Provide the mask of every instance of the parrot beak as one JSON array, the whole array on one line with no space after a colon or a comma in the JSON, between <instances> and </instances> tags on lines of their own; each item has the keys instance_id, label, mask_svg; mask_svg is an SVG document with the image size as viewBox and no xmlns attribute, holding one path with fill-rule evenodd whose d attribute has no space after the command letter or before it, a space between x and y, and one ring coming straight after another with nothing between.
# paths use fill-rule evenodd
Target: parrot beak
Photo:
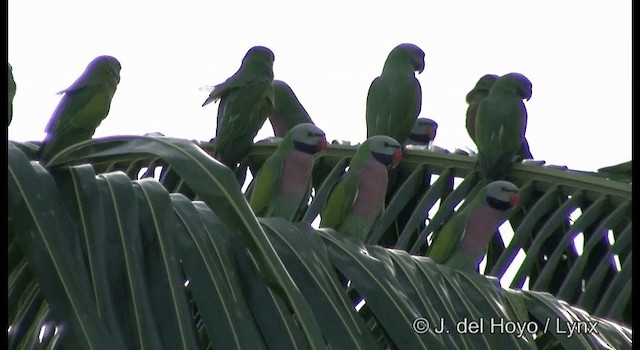
<instances>
[{"instance_id":1,"label":"parrot beak","mask_svg":"<svg viewBox=\"0 0 640 350\"><path fill-rule=\"evenodd\" d=\"M520 205L521 201L521 198L519 193L515 193L510 197L510 201L512 205L512 206L516 207Z\"/></svg>"},{"instance_id":2,"label":"parrot beak","mask_svg":"<svg viewBox=\"0 0 640 350\"><path fill-rule=\"evenodd\" d=\"M398 165L401 161L403 156L403 152L402 149L398 148L393 152L392 159L392 166L394 167Z\"/></svg>"},{"instance_id":3,"label":"parrot beak","mask_svg":"<svg viewBox=\"0 0 640 350\"><path fill-rule=\"evenodd\" d=\"M326 139L327 138L322 138L318 140L318 147L321 151L327 149L329 145Z\"/></svg>"}]
</instances>

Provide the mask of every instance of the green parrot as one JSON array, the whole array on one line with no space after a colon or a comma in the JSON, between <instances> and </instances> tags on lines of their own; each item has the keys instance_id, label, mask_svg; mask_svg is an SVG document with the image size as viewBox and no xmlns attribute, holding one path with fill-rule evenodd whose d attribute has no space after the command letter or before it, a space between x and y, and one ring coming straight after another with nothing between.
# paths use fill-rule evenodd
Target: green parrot
<instances>
[{"instance_id":1,"label":"green parrot","mask_svg":"<svg viewBox=\"0 0 640 350\"><path fill-rule=\"evenodd\" d=\"M12 114L13 110L12 105L13 100L16 93L16 85L12 72L12 67L9 63L8 66L8 124L9 126L12 120Z\"/></svg>"},{"instance_id":2,"label":"green parrot","mask_svg":"<svg viewBox=\"0 0 640 350\"><path fill-rule=\"evenodd\" d=\"M347 171L332 188L321 214L320 227L332 228L346 236L357 238L364 241L377 217L383 208L388 180L387 167L396 165L402 160L402 147L397 141L390 137L382 135L377 135L369 138L360 145L350 163Z\"/></svg>"},{"instance_id":3,"label":"green parrot","mask_svg":"<svg viewBox=\"0 0 640 350\"><path fill-rule=\"evenodd\" d=\"M417 45L404 43L397 46L389 53L380 76L374 79L369 88L366 104L366 115L367 137L378 135L385 135L393 138L402 144L407 138L421 110L422 98L421 85L415 76L415 72L421 73L425 67L424 57L425 53Z\"/></svg>"},{"instance_id":4,"label":"green parrot","mask_svg":"<svg viewBox=\"0 0 640 350\"><path fill-rule=\"evenodd\" d=\"M477 165L485 178L492 180L501 179L504 173L517 158L524 159L530 159L532 154L523 154L523 148L529 149L525 136L527 121L527 111L522 99L530 100L532 93L532 84L524 75L517 73L509 73L497 79L491 88L488 95L481 101L477 111L475 128L476 143L478 150Z\"/></svg>"},{"instance_id":5,"label":"green parrot","mask_svg":"<svg viewBox=\"0 0 640 350\"><path fill-rule=\"evenodd\" d=\"M243 59L240 68L230 78L215 86L202 106L220 100L217 113L217 126L215 139L213 147L213 156L233 170L247 153L255 137L271 112L274 104L273 79L274 75L273 71L274 55L270 49L262 46L254 46L248 50Z\"/></svg>"},{"instance_id":6,"label":"green parrot","mask_svg":"<svg viewBox=\"0 0 640 350\"><path fill-rule=\"evenodd\" d=\"M283 81L279 80L273 80L274 104L273 111L269 114L269 119L276 137L284 137L286 133L298 124L307 123L314 124L309 115L298 99L289 85Z\"/></svg>"},{"instance_id":7,"label":"green parrot","mask_svg":"<svg viewBox=\"0 0 640 350\"><path fill-rule=\"evenodd\" d=\"M45 128L47 134L40 148L40 158L45 161L49 160L60 151L72 145L92 138L96 129L109 113L110 105L120 79L121 64L115 57L103 55L97 57L91 61L81 76L68 88L57 93L64 94Z\"/></svg>"},{"instance_id":8,"label":"green parrot","mask_svg":"<svg viewBox=\"0 0 640 350\"><path fill-rule=\"evenodd\" d=\"M311 174L314 162L314 154L328 147L324 132L312 124L304 123L295 126L287 132L278 148L265 162L257 173L250 201L250 205L256 216L267 217L281 217L291 222L304 200L308 199Z\"/></svg>"},{"instance_id":9,"label":"green parrot","mask_svg":"<svg viewBox=\"0 0 640 350\"><path fill-rule=\"evenodd\" d=\"M487 250L490 239L499 226L505 222L510 212L508 210L520 204L520 193L518 187L507 181L495 181L490 183L478 192L471 203L451 217L444 225L428 249L427 256L437 263L443 264L462 271L474 272Z\"/></svg>"},{"instance_id":10,"label":"green parrot","mask_svg":"<svg viewBox=\"0 0 640 350\"><path fill-rule=\"evenodd\" d=\"M436 134L438 126L437 122L431 119L427 118L417 118L413 127L411 131L406 140L405 144L409 145L428 146L434 141Z\"/></svg>"},{"instance_id":11,"label":"green parrot","mask_svg":"<svg viewBox=\"0 0 640 350\"><path fill-rule=\"evenodd\" d=\"M475 121L478 107L481 101L488 95L489 91L499 76L494 74L486 74L480 78L474 87L466 96L466 102L468 106L466 114L466 128L470 137L474 143L476 142L475 129Z\"/></svg>"}]
</instances>

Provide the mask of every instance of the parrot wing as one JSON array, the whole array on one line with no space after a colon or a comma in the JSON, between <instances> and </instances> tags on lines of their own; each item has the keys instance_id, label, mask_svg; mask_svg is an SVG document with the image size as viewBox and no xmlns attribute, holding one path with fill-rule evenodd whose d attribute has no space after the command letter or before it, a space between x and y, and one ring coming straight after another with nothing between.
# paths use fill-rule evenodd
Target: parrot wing
<instances>
[{"instance_id":1,"label":"parrot wing","mask_svg":"<svg viewBox=\"0 0 640 350\"><path fill-rule=\"evenodd\" d=\"M357 197L358 193L359 178L357 175L347 172L336 184L331 191L323 210L321 217L320 227L330 227L336 229L341 224L342 224L348 215L351 208Z\"/></svg>"},{"instance_id":2,"label":"parrot wing","mask_svg":"<svg viewBox=\"0 0 640 350\"><path fill-rule=\"evenodd\" d=\"M269 215L265 212L275 199L278 181L282 175L283 165L283 156L278 153L274 153L274 155L268 158L260 169L256 176L256 180L250 200L250 205L256 216L264 216Z\"/></svg>"},{"instance_id":3,"label":"parrot wing","mask_svg":"<svg viewBox=\"0 0 640 350\"><path fill-rule=\"evenodd\" d=\"M427 256L437 263L443 264L456 248L463 237L467 226L468 216L463 212L457 213L444 225L434 241L428 249Z\"/></svg>"}]
</instances>

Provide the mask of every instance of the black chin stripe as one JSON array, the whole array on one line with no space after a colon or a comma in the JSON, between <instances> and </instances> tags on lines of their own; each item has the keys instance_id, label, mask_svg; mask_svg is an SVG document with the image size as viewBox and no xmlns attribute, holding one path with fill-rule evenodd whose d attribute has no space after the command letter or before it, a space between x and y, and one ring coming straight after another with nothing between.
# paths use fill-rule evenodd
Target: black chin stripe
<instances>
[{"instance_id":1,"label":"black chin stripe","mask_svg":"<svg viewBox=\"0 0 640 350\"><path fill-rule=\"evenodd\" d=\"M319 145L314 144L312 145L301 142L295 141L293 141L294 147L296 150L309 154L313 155L316 153L320 150L318 146Z\"/></svg>"},{"instance_id":2,"label":"black chin stripe","mask_svg":"<svg viewBox=\"0 0 640 350\"><path fill-rule=\"evenodd\" d=\"M491 197L487 197L486 201L491 208L501 211L505 211L510 208L511 208L511 203L507 201L502 201Z\"/></svg>"},{"instance_id":3,"label":"black chin stripe","mask_svg":"<svg viewBox=\"0 0 640 350\"><path fill-rule=\"evenodd\" d=\"M373 157L379 162L387 166L391 164L393 160L393 156L392 155L374 152L372 152Z\"/></svg>"},{"instance_id":4,"label":"black chin stripe","mask_svg":"<svg viewBox=\"0 0 640 350\"><path fill-rule=\"evenodd\" d=\"M409 135L409 139L426 144L430 142L431 140L430 136L427 134L420 134L410 133Z\"/></svg>"}]
</instances>

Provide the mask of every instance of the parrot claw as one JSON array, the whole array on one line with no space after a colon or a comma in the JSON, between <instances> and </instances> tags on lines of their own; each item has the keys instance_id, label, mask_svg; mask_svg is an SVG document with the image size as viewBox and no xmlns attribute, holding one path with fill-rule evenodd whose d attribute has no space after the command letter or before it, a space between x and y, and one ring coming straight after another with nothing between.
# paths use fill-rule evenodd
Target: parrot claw
<instances>
[{"instance_id":1,"label":"parrot claw","mask_svg":"<svg viewBox=\"0 0 640 350\"><path fill-rule=\"evenodd\" d=\"M564 165L555 165L551 164L549 165L545 165L545 167L555 169L561 170L565 171L568 170L568 167Z\"/></svg>"},{"instance_id":2,"label":"parrot claw","mask_svg":"<svg viewBox=\"0 0 640 350\"><path fill-rule=\"evenodd\" d=\"M522 159L522 164L528 164L541 166L545 164L547 162L543 160L536 160L528 159L524 159L523 161ZM519 157L518 155L517 157Z\"/></svg>"}]
</instances>

